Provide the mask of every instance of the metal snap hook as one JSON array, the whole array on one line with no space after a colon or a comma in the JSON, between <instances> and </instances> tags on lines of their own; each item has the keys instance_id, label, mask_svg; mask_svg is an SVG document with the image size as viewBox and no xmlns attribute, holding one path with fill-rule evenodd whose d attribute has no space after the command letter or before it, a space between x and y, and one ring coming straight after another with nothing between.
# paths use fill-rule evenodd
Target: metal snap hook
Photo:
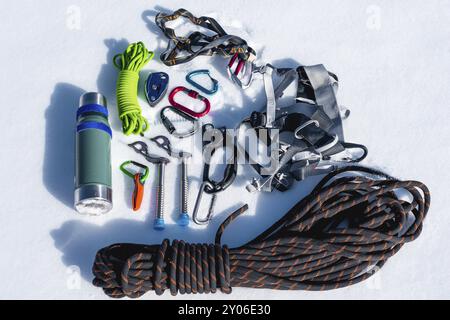
<instances>
[{"instance_id":1,"label":"metal snap hook","mask_svg":"<svg viewBox=\"0 0 450 320\"><path fill-rule=\"evenodd\" d=\"M205 97L199 94L197 91L188 89L188 88L181 86L174 88L171 92L169 96L169 101L172 106L193 117L198 118L202 117L208 114L210 110L211 106L209 100ZM203 102L205 107L201 112L197 112L179 103L174 100L175 95L180 92L183 92L193 99L199 100Z\"/></svg>"},{"instance_id":2,"label":"metal snap hook","mask_svg":"<svg viewBox=\"0 0 450 320\"><path fill-rule=\"evenodd\" d=\"M214 212L215 203L216 203L217 196L216 194L212 194L211 202L210 203L207 216L204 219L198 218L198 213L200 206L203 194L205 191L206 187L213 188L213 185L209 182L206 181L201 184L197 198L195 204L193 213L192 218L195 223L199 225L205 225L209 223L212 219L212 216Z\"/></svg>"},{"instance_id":3,"label":"metal snap hook","mask_svg":"<svg viewBox=\"0 0 450 320\"><path fill-rule=\"evenodd\" d=\"M210 71L206 69L202 69L200 70L196 70L191 72L186 75L186 81L199 90L205 93L206 94L212 95L216 93L217 92L219 87L218 80L214 79L210 74ZM194 77L200 75L207 75L211 81L212 85L211 89L208 89L204 87L197 82L193 80L193 76Z\"/></svg>"},{"instance_id":4,"label":"metal snap hook","mask_svg":"<svg viewBox=\"0 0 450 320\"><path fill-rule=\"evenodd\" d=\"M189 137L193 135L197 132L200 127L199 121L193 117L187 114L182 111L171 106L168 106L160 110L160 116L162 123L169 133L178 138L184 138ZM172 122L166 114L168 110L173 112L181 117L187 121L192 123L192 129L186 132L178 132Z\"/></svg>"},{"instance_id":5,"label":"metal snap hook","mask_svg":"<svg viewBox=\"0 0 450 320\"><path fill-rule=\"evenodd\" d=\"M241 87L241 88L246 89L250 87L253 81L253 77L255 72L261 72L257 67L256 69L254 63L245 60L239 57L239 53L236 53L230 60L228 64L227 69L228 74L232 81ZM232 68L236 65L235 69Z\"/></svg>"}]
</instances>

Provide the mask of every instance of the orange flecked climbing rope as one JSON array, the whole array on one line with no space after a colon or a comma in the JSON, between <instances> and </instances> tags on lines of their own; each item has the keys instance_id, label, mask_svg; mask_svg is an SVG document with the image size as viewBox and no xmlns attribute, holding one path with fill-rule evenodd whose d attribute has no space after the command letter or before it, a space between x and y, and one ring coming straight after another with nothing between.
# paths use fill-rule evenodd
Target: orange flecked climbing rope
<instances>
[{"instance_id":1,"label":"orange flecked climbing rope","mask_svg":"<svg viewBox=\"0 0 450 320\"><path fill-rule=\"evenodd\" d=\"M253 240L237 248L229 248L221 243L221 237L227 226L247 209L247 205L234 212L222 223L216 235L215 244L191 244L176 240L171 244L166 240L160 245L116 244L102 249L97 253L93 267L94 285L102 288L107 295L118 298L126 296L136 298L153 289L158 295L168 288L173 295L179 293L214 293L219 289L225 293L230 293L232 287L268 288L282 290L328 290L348 286L367 279L383 266L389 258L396 254L405 243L413 241L419 236L430 205L430 192L423 183L415 181L401 181L379 171L359 166L348 166L328 174L309 195L299 202L278 221Z\"/></svg>"}]
</instances>

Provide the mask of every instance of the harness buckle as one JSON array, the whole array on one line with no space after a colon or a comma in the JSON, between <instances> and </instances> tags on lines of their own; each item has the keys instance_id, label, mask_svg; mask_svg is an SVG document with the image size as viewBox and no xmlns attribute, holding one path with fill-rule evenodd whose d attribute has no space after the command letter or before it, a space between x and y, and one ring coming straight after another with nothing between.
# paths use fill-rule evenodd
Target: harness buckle
<instances>
[{"instance_id":1,"label":"harness buckle","mask_svg":"<svg viewBox=\"0 0 450 320\"><path fill-rule=\"evenodd\" d=\"M295 129L294 134L295 138L299 139L303 139L304 138L302 134L299 132L310 125L314 124L317 127L319 127L319 122L316 120L309 120L299 126Z\"/></svg>"},{"instance_id":2,"label":"harness buckle","mask_svg":"<svg viewBox=\"0 0 450 320\"><path fill-rule=\"evenodd\" d=\"M195 90L191 90L183 86L175 87L171 92L169 96L169 101L172 106L193 117L198 118L202 117L208 114L211 108L209 100L205 97L201 95ZM174 98L178 92L183 92L193 99L199 100L203 102L205 106L203 110L199 112L197 112L175 101Z\"/></svg>"},{"instance_id":3,"label":"harness buckle","mask_svg":"<svg viewBox=\"0 0 450 320\"><path fill-rule=\"evenodd\" d=\"M308 165L312 163L320 162L322 159L322 154L316 151L310 150L306 150L296 154L292 157L292 161L295 162L306 161L307 166Z\"/></svg>"}]
</instances>

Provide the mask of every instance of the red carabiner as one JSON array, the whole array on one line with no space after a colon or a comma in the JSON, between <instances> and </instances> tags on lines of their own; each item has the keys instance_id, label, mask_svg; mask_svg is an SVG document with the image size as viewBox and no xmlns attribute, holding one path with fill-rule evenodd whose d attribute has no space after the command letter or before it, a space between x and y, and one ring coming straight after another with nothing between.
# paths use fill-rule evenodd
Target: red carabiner
<instances>
[{"instance_id":1,"label":"red carabiner","mask_svg":"<svg viewBox=\"0 0 450 320\"><path fill-rule=\"evenodd\" d=\"M202 117L209 113L211 107L209 100L205 97L201 95L195 90L191 90L183 86L175 87L171 92L169 96L169 101L172 106L193 117L198 118ZM178 103L174 100L174 96L179 92L184 92L190 97L201 101L205 104L205 108L199 112L194 111Z\"/></svg>"},{"instance_id":2,"label":"red carabiner","mask_svg":"<svg viewBox=\"0 0 450 320\"><path fill-rule=\"evenodd\" d=\"M233 73L234 73L234 75L238 76L240 72L241 72L245 64L245 60L240 58L239 58L237 66ZM228 66L231 72L231 69L235 63L237 58L239 57L239 55L238 53L237 53L233 55L233 56L230 60Z\"/></svg>"}]
</instances>

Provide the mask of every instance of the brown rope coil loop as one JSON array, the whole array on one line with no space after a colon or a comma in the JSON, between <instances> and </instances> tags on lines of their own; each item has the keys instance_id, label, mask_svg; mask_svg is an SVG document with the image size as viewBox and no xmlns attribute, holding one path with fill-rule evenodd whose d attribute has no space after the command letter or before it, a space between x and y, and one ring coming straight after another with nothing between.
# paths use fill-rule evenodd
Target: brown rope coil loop
<instances>
[{"instance_id":1,"label":"brown rope coil loop","mask_svg":"<svg viewBox=\"0 0 450 320\"><path fill-rule=\"evenodd\" d=\"M219 289L225 293L231 293L231 286L238 287L267 288L283 290L328 290L348 286L367 279L382 267L390 257L396 254L405 243L413 241L420 235L430 204L430 192L423 183L415 181L400 181L380 171L359 166L347 166L327 175L310 194L298 203L279 220L253 240L239 247L230 249L221 245L221 238L226 227L247 209L247 205L234 212L221 224L216 235L216 244L191 244L176 240L170 245L167 239L160 245L116 244L102 249L97 253L93 267L94 285L102 288L107 295L117 298L126 296L136 298L153 289L158 295L169 289L171 294L214 293Z\"/></svg>"}]
</instances>

